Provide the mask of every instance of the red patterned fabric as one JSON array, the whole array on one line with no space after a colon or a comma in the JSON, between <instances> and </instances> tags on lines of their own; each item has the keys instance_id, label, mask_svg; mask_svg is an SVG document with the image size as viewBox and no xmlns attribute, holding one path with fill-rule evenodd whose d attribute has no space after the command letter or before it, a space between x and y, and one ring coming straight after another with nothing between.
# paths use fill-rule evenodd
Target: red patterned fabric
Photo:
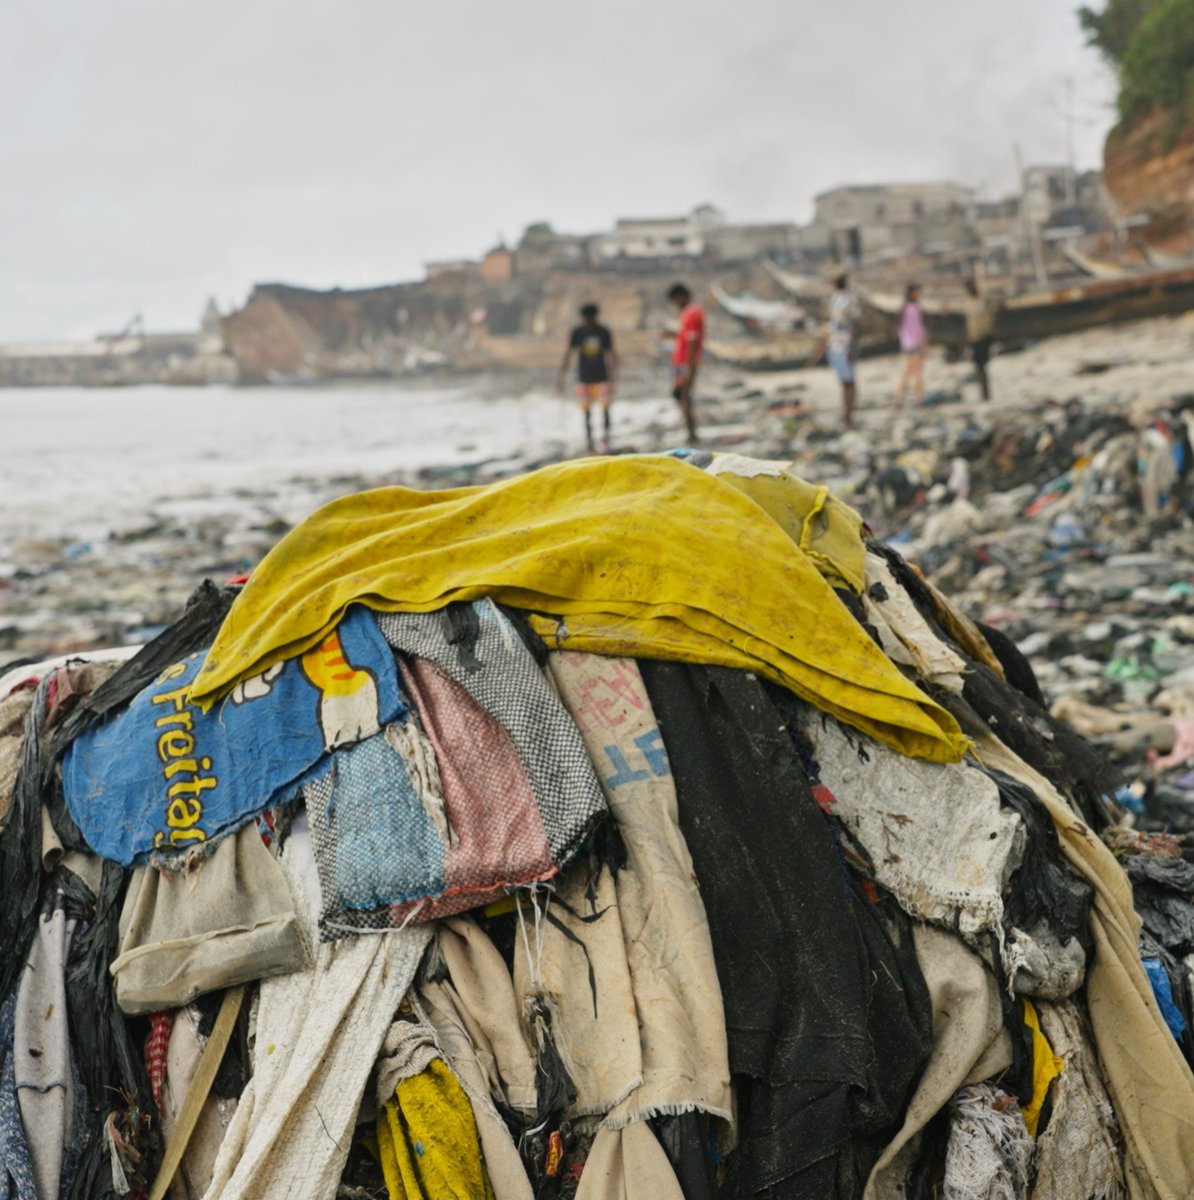
<instances>
[{"instance_id":1,"label":"red patterned fabric","mask_svg":"<svg viewBox=\"0 0 1194 1200\"><path fill-rule=\"evenodd\" d=\"M164 1089L167 1072L167 1052L175 1018L174 1010L164 1010L149 1014L150 1031L145 1042L145 1056L147 1071L155 1104L160 1112L162 1108Z\"/></svg>"}]
</instances>

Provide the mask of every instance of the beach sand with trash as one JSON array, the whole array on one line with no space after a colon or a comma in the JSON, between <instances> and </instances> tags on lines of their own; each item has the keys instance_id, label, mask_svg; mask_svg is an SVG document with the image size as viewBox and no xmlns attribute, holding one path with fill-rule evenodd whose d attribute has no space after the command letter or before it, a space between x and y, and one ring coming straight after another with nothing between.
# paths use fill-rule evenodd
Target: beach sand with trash
<instances>
[{"instance_id":1,"label":"beach sand with trash","mask_svg":"<svg viewBox=\"0 0 1194 1200\"><path fill-rule=\"evenodd\" d=\"M874 530L937 580L971 616L998 626L1030 649L1050 701L1146 702L1157 666L1132 667L1158 634L1168 639L1167 666L1194 670L1194 648L1184 622L1194 575L1194 529L1169 516L1151 520L1140 510L1136 459L1129 450L1117 476L1074 490L1026 515L1047 485L1117 430L1121 442L1194 387L1194 315L1084 332L995 357L993 402L981 404L968 365L932 356L926 371L928 405L914 410L892 407L898 358L861 363L859 428L843 434L838 425L838 385L828 368L747 375L710 362L701 378L699 414L705 448L793 461L798 472L856 505ZM570 395L557 399L543 379L486 377L433 386L8 391L0 393L0 422L15 433L0 450L0 666L36 656L145 641L175 617L199 582L242 576L298 520L333 497L386 484L439 487L487 482L583 452L582 422ZM661 369L627 371L614 410L614 452L661 452L683 444L683 432ZM904 503L877 483L892 466L911 480ZM967 495L956 496L947 484L956 458L967 458Z\"/></svg>"}]
</instances>

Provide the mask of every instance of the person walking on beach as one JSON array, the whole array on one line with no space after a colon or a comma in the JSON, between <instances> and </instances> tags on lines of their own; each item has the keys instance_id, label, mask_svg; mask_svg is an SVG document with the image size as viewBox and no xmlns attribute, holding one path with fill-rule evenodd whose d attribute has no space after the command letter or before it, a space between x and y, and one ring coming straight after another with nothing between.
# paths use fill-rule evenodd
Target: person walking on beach
<instances>
[{"instance_id":1,"label":"person walking on beach","mask_svg":"<svg viewBox=\"0 0 1194 1200\"><path fill-rule=\"evenodd\" d=\"M988 402L991 398L988 368L993 340L995 316L992 306L981 292L977 280L971 279L965 284L968 295L965 310L967 339L982 399Z\"/></svg>"},{"instance_id":2,"label":"person walking on beach","mask_svg":"<svg viewBox=\"0 0 1194 1200\"><path fill-rule=\"evenodd\" d=\"M684 419L689 439L695 443L698 439L694 414L693 391L700 363L705 331L705 315L703 309L694 302L689 288L684 283L675 283L668 292L668 299L680 315L672 359L673 375L673 398L677 401Z\"/></svg>"},{"instance_id":3,"label":"person walking on beach","mask_svg":"<svg viewBox=\"0 0 1194 1200\"><path fill-rule=\"evenodd\" d=\"M827 360L837 376L842 388L843 425L851 429L854 424L854 413L857 397L856 372L855 368L859 356L858 325L861 318L861 304L856 294L849 289L847 274L838 277L828 303L828 325L826 347Z\"/></svg>"},{"instance_id":4,"label":"person walking on beach","mask_svg":"<svg viewBox=\"0 0 1194 1200\"><path fill-rule=\"evenodd\" d=\"M920 302L920 286L911 282L906 289L905 301L899 319L899 339L902 363L895 396L895 408L902 408L907 391L911 387L914 407L923 403L924 389L924 361L927 351L927 332Z\"/></svg>"},{"instance_id":5,"label":"person walking on beach","mask_svg":"<svg viewBox=\"0 0 1194 1200\"><path fill-rule=\"evenodd\" d=\"M563 394L565 380L573 352L577 352L578 372L576 394L583 413L587 446L590 453L596 452L591 420L591 408L599 404L603 413L603 431L602 452L609 453L611 433L610 409L618 364L611 331L598 321L599 307L594 303L587 303L580 309L581 323L572 329L559 370L556 384L558 394Z\"/></svg>"}]
</instances>

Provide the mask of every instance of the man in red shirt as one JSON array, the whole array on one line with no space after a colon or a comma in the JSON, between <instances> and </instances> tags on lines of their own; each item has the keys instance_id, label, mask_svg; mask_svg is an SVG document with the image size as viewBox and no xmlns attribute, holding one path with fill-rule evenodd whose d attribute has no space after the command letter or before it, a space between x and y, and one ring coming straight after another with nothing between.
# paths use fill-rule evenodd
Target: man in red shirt
<instances>
[{"instance_id":1,"label":"man in red shirt","mask_svg":"<svg viewBox=\"0 0 1194 1200\"><path fill-rule=\"evenodd\" d=\"M684 283L675 283L668 293L668 299L680 314L672 360L673 372L673 395L683 414L689 438L694 443L698 441L693 408L693 390L700 363L705 327L704 310L693 301L691 293Z\"/></svg>"}]
</instances>

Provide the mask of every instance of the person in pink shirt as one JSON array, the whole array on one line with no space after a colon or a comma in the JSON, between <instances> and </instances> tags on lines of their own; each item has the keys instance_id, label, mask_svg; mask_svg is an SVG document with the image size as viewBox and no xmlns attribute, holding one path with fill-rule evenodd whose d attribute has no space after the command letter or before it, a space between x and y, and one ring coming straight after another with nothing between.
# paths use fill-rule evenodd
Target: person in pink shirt
<instances>
[{"instance_id":1,"label":"person in pink shirt","mask_svg":"<svg viewBox=\"0 0 1194 1200\"><path fill-rule=\"evenodd\" d=\"M911 387L914 406L922 403L924 392L924 361L927 351L927 332L920 302L920 288L918 284L912 283L907 286L905 301L899 320L899 338L902 362L895 398L895 406L902 409L907 389Z\"/></svg>"}]
</instances>

